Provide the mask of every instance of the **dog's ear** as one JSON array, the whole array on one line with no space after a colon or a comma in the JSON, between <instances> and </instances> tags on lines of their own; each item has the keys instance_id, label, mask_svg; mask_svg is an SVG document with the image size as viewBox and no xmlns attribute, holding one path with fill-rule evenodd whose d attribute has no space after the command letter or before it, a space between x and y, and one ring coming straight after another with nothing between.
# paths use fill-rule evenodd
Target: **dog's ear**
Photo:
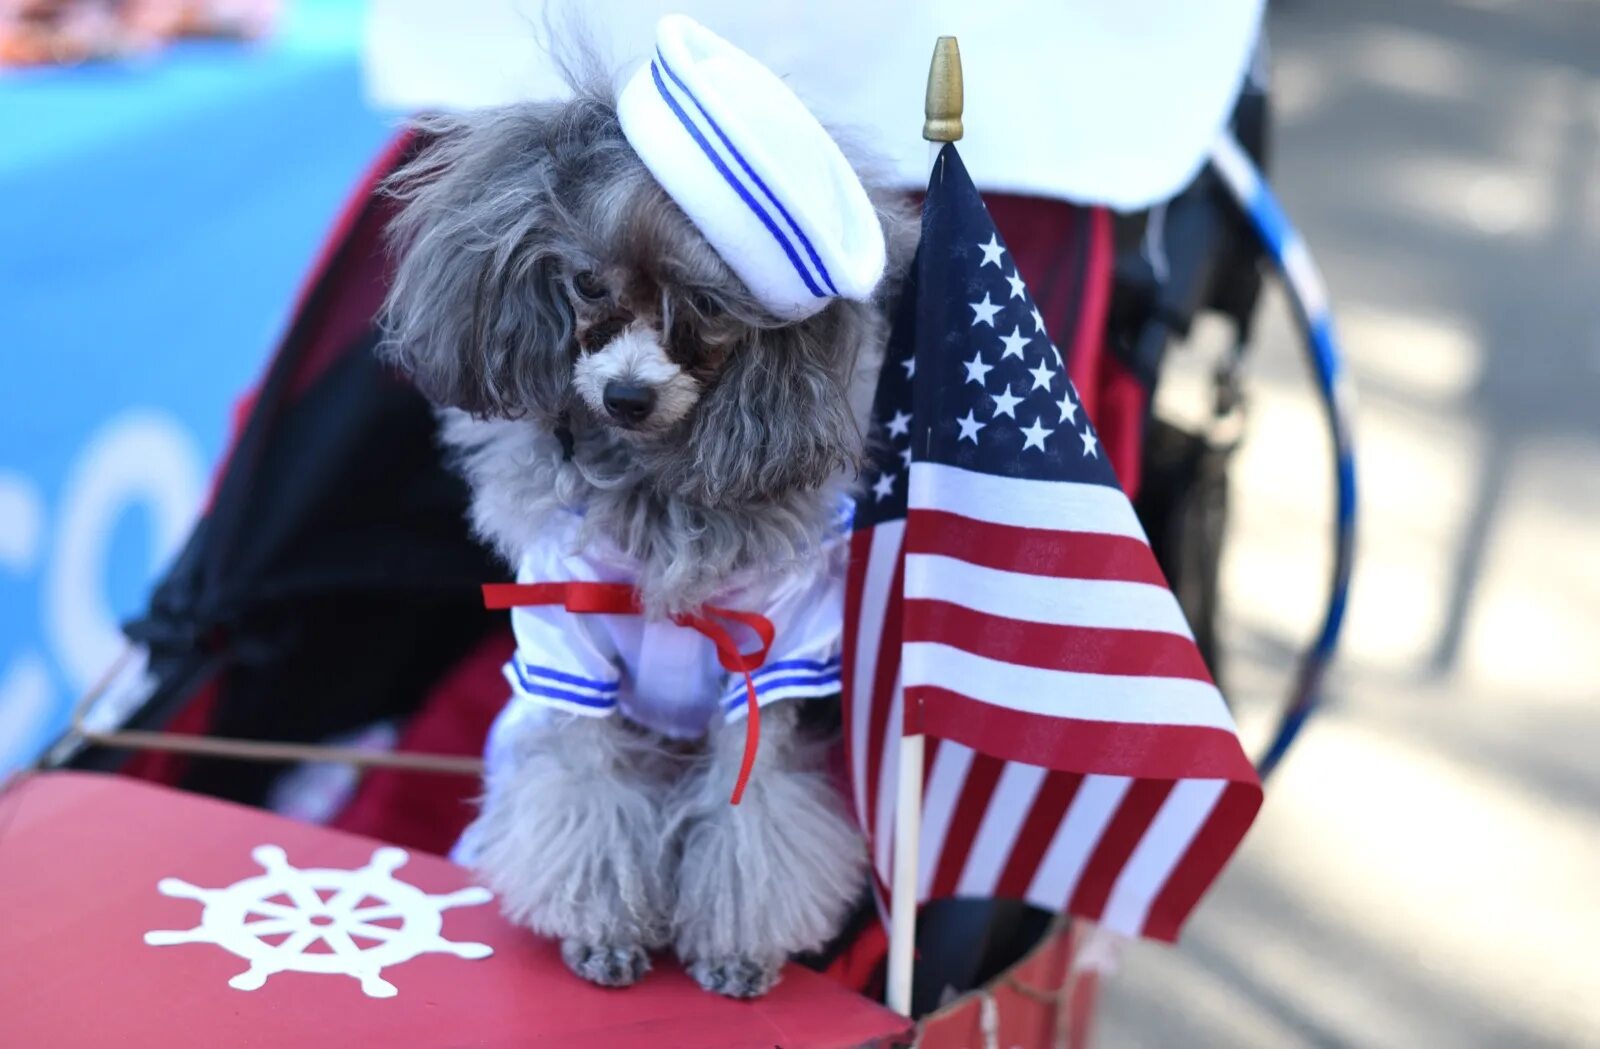
<instances>
[{"instance_id":1,"label":"dog's ear","mask_svg":"<svg viewBox=\"0 0 1600 1049\"><path fill-rule=\"evenodd\" d=\"M858 469L863 451L863 437L849 398L860 367L883 338L883 320L872 305L841 301L807 321L785 328L762 331L753 343L737 349L712 388L703 395L694 419L685 481L699 486L697 497L706 501L730 498L745 500L777 497L793 490L820 487L839 472Z\"/></svg>"},{"instance_id":2,"label":"dog's ear","mask_svg":"<svg viewBox=\"0 0 1600 1049\"><path fill-rule=\"evenodd\" d=\"M399 206L389 230L395 269L383 311L381 355L404 371L432 401L483 416L513 417L558 412L570 371L572 316L556 272L555 211L550 125L561 117L552 107L526 104L429 121L420 127L429 144L385 185Z\"/></svg>"}]
</instances>

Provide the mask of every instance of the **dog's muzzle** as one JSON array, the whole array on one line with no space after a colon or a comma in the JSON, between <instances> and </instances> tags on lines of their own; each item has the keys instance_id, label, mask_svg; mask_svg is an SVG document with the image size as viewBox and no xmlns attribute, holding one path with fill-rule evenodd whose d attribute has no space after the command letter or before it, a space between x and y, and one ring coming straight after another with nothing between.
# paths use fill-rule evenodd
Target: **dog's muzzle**
<instances>
[{"instance_id":1,"label":"dog's muzzle","mask_svg":"<svg viewBox=\"0 0 1600 1049\"><path fill-rule=\"evenodd\" d=\"M655 406L657 398L654 390L648 386L612 380L605 385L602 400L606 411L616 422L629 426L639 425L647 419Z\"/></svg>"},{"instance_id":2,"label":"dog's muzzle","mask_svg":"<svg viewBox=\"0 0 1600 1049\"><path fill-rule=\"evenodd\" d=\"M599 349L579 357L574 369L574 387L592 411L621 430L659 431L674 424L691 410L700 393L698 382L668 356L661 343L659 334L642 325L634 325Z\"/></svg>"}]
</instances>

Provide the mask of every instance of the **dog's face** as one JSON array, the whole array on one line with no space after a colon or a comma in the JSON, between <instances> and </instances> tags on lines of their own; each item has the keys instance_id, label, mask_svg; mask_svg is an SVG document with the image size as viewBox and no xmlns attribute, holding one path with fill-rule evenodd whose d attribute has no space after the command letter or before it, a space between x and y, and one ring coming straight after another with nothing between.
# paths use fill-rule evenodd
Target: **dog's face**
<instances>
[{"instance_id":1,"label":"dog's face","mask_svg":"<svg viewBox=\"0 0 1600 1049\"><path fill-rule=\"evenodd\" d=\"M748 311L743 292L698 233L686 223L642 219L644 213L666 207L657 190L634 181L614 228L596 232L578 258L563 260L560 283L573 317L572 392L594 420L630 440L658 440L669 436L693 412L703 393L714 387L734 352L758 352L760 329L731 313L727 303L735 299Z\"/></svg>"},{"instance_id":2,"label":"dog's face","mask_svg":"<svg viewBox=\"0 0 1600 1049\"><path fill-rule=\"evenodd\" d=\"M814 487L858 462L862 440L850 399L862 357L883 341L883 322L875 306L838 300L806 320L785 324L766 312L653 179L623 138L611 100L593 93L565 104L513 106L434 122L432 140L392 183L402 208L391 226L398 259L384 314L384 357L400 366L433 401L481 416L519 419L553 432L567 426L580 444L620 448L661 487L699 500L766 498L797 487Z\"/></svg>"}]
</instances>

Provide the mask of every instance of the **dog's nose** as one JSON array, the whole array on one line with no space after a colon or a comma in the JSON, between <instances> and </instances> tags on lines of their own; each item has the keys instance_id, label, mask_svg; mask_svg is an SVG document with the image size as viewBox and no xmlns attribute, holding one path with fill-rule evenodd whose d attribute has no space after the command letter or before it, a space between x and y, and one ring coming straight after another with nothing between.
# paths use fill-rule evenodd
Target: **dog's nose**
<instances>
[{"instance_id":1,"label":"dog's nose","mask_svg":"<svg viewBox=\"0 0 1600 1049\"><path fill-rule=\"evenodd\" d=\"M631 425L641 423L650 413L655 403L655 392L649 387L613 381L606 384L603 395L603 402L610 415L619 422Z\"/></svg>"}]
</instances>

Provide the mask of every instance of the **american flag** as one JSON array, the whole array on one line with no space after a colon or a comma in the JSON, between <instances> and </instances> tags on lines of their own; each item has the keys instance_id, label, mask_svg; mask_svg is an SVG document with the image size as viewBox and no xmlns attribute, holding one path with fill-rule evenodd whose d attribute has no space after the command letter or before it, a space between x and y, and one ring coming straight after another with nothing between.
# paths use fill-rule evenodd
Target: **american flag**
<instances>
[{"instance_id":1,"label":"american flag","mask_svg":"<svg viewBox=\"0 0 1600 1049\"><path fill-rule=\"evenodd\" d=\"M1037 310L953 145L937 159L924 209L922 239L882 371L874 408L875 452L858 503L847 592L845 690L847 743L856 813L870 840L880 886L890 885L899 736L927 735L918 898L1001 896L1084 917L1126 934L1170 940L1238 844L1261 802L1260 786L1217 690Z\"/></svg>"}]
</instances>

